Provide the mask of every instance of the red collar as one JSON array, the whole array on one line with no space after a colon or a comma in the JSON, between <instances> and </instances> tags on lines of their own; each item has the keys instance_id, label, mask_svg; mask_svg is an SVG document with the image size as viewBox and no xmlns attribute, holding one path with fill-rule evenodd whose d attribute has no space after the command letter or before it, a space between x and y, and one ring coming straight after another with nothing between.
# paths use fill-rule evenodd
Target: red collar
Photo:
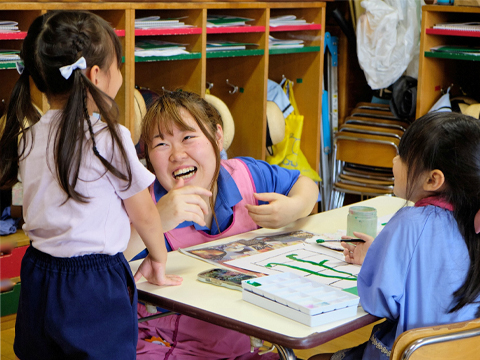
<instances>
[{"instance_id":1,"label":"red collar","mask_svg":"<svg viewBox=\"0 0 480 360\"><path fill-rule=\"evenodd\" d=\"M454 209L452 204L447 202L442 198L436 196L432 196L430 197L424 198L420 200L415 203L415 207L421 207L425 206L430 205L436 206L450 211L453 211Z\"/></svg>"}]
</instances>

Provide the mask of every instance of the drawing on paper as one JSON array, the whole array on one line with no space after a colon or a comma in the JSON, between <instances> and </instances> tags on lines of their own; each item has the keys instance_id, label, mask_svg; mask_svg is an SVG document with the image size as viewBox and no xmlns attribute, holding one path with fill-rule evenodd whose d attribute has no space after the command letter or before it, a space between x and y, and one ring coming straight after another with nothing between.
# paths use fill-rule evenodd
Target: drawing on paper
<instances>
[{"instance_id":1,"label":"drawing on paper","mask_svg":"<svg viewBox=\"0 0 480 360\"><path fill-rule=\"evenodd\" d=\"M259 254L226 262L225 264L251 271L263 273L270 275L284 272L288 272L307 277L318 282L354 292L356 292L356 283L358 274L360 270L360 266L346 263L343 259L343 254L317 245L303 243L271 251L267 253Z\"/></svg>"}]
</instances>

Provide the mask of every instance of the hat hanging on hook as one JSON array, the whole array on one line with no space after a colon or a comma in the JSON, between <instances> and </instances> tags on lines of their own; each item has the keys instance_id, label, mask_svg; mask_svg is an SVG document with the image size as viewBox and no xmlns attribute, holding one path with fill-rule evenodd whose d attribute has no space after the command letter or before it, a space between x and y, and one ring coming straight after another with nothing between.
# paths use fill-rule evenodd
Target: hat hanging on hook
<instances>
[{"instance_id":1,"label":"hat hanging on hook","mask_svg":"<svg viewBox=\"0 0 480 360\"><path fill-rule=\"evenodd\" d=\"M284 139L285 133L285 119L282 111L275 102L271 101L267 101L267 107L266 112L268 132L267 133L267 147L280 143Z\"/></svg>"},{"instance_id":2,"label":"hat hanging on hook","mask_svg":"<svg viewBox=\"0 0 480 360\"><path fill-rule=\"evenodd\" d=\"M213 106L219 113L222 119L223 123L223 139L224 137L223 145L224 149L228 150L233 140L235 132L235 126L233 118L230 111L227 106L222 100L215 96L210 94L205 94L205 100Z\"/></svg>"}]
</instances>

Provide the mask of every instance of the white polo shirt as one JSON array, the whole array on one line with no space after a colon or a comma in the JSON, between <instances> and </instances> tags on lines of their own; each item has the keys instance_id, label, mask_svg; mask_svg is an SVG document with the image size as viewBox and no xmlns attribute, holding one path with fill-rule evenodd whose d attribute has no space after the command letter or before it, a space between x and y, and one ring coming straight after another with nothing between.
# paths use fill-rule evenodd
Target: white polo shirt
<instances>
[{"instance_id":1,"label":"white polo shirt","mask_svg":"<svg viewBox=\"0 0 480 360\"><path fill-rule=\"evenodd\" d=\"M58 183L54 161L54 134L51 130L61 112L57 110L50 110L32 128L34 139L33 148L28 152L31 140L30 130L25 136L27 143L27 156L19 161L20 173L24 189L23 212L25 223L22 227L31 240L34 248L57 257L70 257L96 253L113 255L126 249L130 236L130 222L122 201L136 194L150 185L156 177L139 162L129 131L119 124L122 140L131 167L132 183L129 189L125 190L126 183L107 171L101 162L93 153L91 140L83 145L82 164L76 190L89 198L87 203L81 203L70 199L65 202L67 196ZM93 115L91 119L93 126L97 148L100 154L118 169L125 173L118 146L112 151L112 143L108 130L103 130L107 125L100 121L98 115ZM85 138L91 138L85 121Z\"/></svg>"}]
</instances>

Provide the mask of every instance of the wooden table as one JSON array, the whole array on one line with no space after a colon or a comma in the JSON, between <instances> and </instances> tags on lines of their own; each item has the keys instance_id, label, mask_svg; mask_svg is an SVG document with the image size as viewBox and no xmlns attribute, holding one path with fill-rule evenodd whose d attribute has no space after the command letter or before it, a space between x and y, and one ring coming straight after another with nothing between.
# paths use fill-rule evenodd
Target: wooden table
<instances>
[{"instance_id":1,"label":"wooden table","mask_svg":"<svg viewBox=\"0 0 480 360\"><path fill-rule=\"evenodd\" d=\"M147 283L143 278L137 284L140 299L160 307L180 313L243 333L269 342L276 345L282 359L296 359L292 349L305 349L315 347L374 322L379 319L367 313L359 306L355 317L315 327L310 327L259 307L242 300L242 292L208 284L197 281L197 273L213 268L210 264L175 251L168 254L167 273L183 276L183 282L182 286L166 287L161 287ZM346 222L348 211L348 207L341 208L313 215L295 222L281 229L276 229L275 232L284 231L304 230L317 233L334 232L340 229L346 229ZM364 201L358 204L375 207L379 217L394 213L405 204L405 200L397 198L384 196ZM251 238L272 233L272 230L260 229L214 242L211 244L227 242L237 239ZM141 261L131 262L132 271L136 271Z\"/></svg>"}]
</instances>

